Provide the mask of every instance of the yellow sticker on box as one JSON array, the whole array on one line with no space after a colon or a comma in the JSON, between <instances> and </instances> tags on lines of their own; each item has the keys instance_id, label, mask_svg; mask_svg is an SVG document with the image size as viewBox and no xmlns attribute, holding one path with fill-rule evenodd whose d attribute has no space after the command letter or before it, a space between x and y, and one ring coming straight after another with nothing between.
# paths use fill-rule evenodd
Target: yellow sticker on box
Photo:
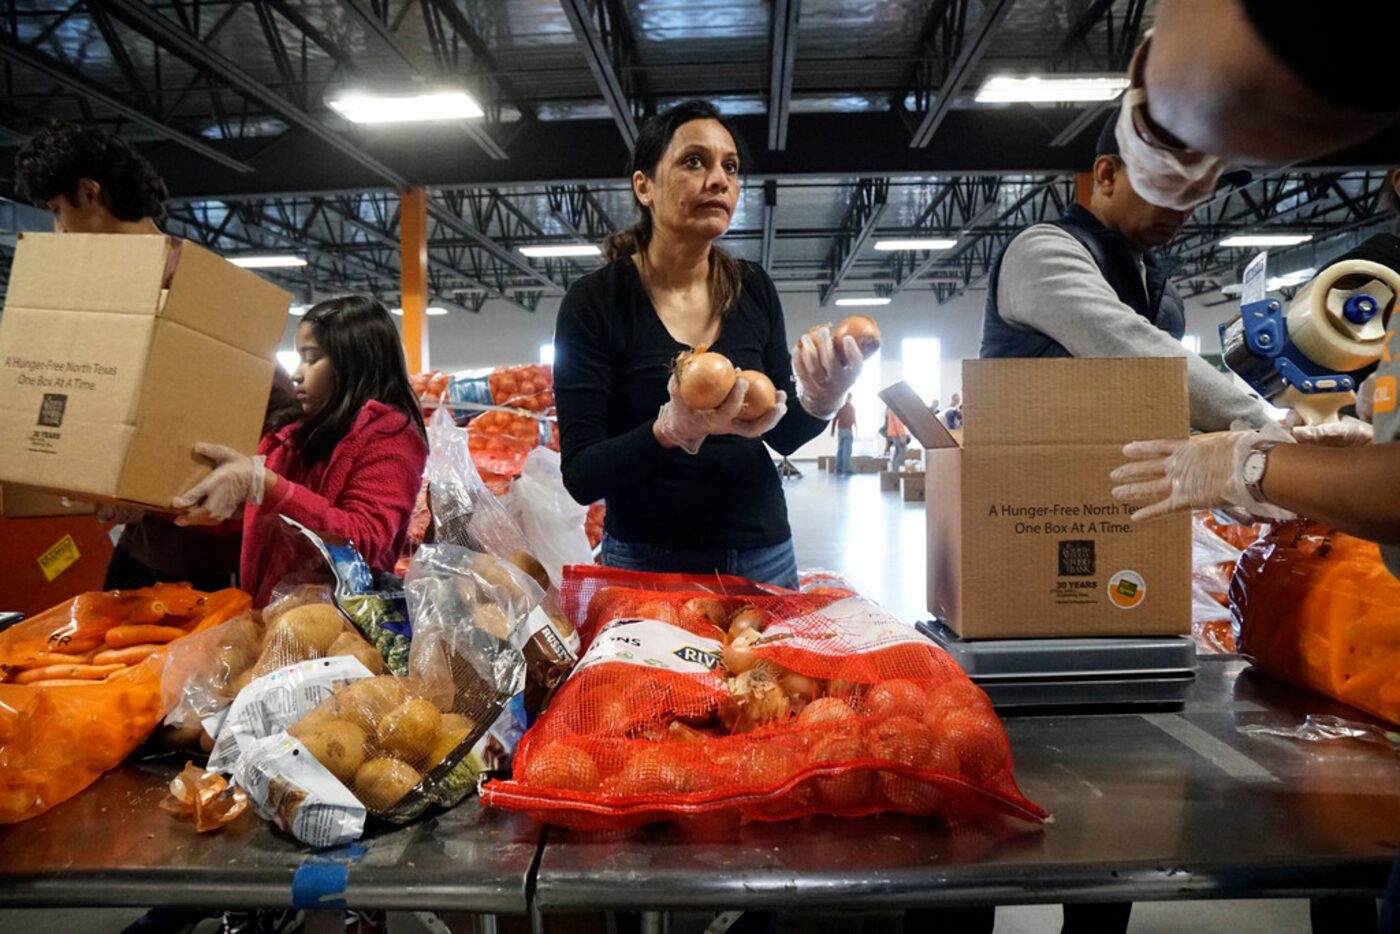
<instances>
[{"instance_id":1,"label":"yellow sticker on box","mask_svg":"<svg viewBox=\"0 0 1400 934\"><path fill-rule=\"evenodd\" d=\"M66 534L38 557L37 561L47 581L52 582L80 559L81 555L71 534Z\"/></svg>"}]
</instances>

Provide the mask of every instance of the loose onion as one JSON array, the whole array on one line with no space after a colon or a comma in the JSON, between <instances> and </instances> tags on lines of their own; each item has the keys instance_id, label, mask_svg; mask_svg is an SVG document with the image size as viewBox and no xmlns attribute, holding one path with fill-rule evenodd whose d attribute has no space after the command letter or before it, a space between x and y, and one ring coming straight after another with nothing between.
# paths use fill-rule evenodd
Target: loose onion
<instances>
[{"instance_id":1,"label":"loose onion","mask_svg":"<svg viewBox=\"0 0 1400 934\"><path fill-rule=\"evenodd\" d=\"M728 632L731 639L736 637L742 632L748 630L760 633L765 629L768 621L765 612L757 607L747 606L735 612L729 619L728 626Z\"/></svg>"},{"instance_id":2,"label":"loose onion","mask_svg":"<svg viewBox=\"0 0 1400 934\"><path fill-rule=\"evenodd\" d=\"M868 359L881 347L880 329L873 319L864 315L856 315L847 318L837 325L832 335L837 355L846 363L843 349L844 338L848 336L854 338L863 358Z\"/></svg>"},{"instance_id":3,"label":"loose onion","mask_svg":"<svg viewBox=\"0 0 1400 934\"><path fill-rule=\"evenodd\" d=\"M772 382L766 374L755 370L740 370L738 376L748 381L748 388L737 418L743 421L754 421L766 415L776 404L776 391Z\"/></svg>"},{"instance_id":4,"label":"loose onion","mask_svg":"<svg viewBox=\"0 0 1400 934\"><path fill-rule=\"evenodd\" d=\"M717 408L730 393L739 375L731 360L720 354L701 350L695 352L686 352L676 359L676 371L680 394L686 404L697 410L711 410Z\"/></svg>"},{"instance_id":5,"label":"loose onion","mask_svg":"<svg viewBox=\"0 0 1400 934\"><path fill-rule=\"evenodd\" d=\"M739 675L753 668L757 660L753 652L753 645L758 641L759 633L754 630L745 630L737 634L726 643L723 649L723 659L725 667L731 675Z\"/></svg>"}]
</instances>

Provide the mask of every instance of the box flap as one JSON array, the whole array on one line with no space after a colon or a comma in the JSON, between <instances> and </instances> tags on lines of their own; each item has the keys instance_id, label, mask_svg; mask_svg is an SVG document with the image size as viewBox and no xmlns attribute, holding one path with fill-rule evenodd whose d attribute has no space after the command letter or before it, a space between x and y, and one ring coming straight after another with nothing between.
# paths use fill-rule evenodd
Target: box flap
<instances>
[{"instance_id":1,"label":"box flap","mask_svg":"<svg viewBox=\"0 0 1400 934\"><path fill-rule=\"evenodd\" d=\"M955 448L959 446L957 441L907 382L901 381L881 391L879 395L922 445L927 449Z\"/></svg>"},{"instance_id":2,"label":"box flap","mask_svg":"<svg viewBox=\"0 0 1400 934\"><path fill-rule=\"evenodd\" d=\"M1185 359L1180 357L1145 357L1137 358L1043 358L967 360L963 361L964 446L1031 444L1119 444L1134 440L1161 438L1185 438L1189 431L1189 400Z\"/></svg>"},{"instance_id":3,"label":"box flap","mask_svg":"<svg viewBox=\"0 0 1400 934\"><path fill-rule=\"evenodd\" d=\"M69 234L21 233L17 243L6 298L6 307L25 307L33 309L156 315L168 240L158 235Z\"/></svg>"},{"instance_id":4,"label":"box flap","mask_svg":"<svg viewBox=\"0 0 1400 934\"><path fill-rule=\"evenodd\" d=\"M282 337L292 297L290 293L188 241L179 243L179 256L162 316L229 345L272 361Z\"/></svg>"}]
</instances>

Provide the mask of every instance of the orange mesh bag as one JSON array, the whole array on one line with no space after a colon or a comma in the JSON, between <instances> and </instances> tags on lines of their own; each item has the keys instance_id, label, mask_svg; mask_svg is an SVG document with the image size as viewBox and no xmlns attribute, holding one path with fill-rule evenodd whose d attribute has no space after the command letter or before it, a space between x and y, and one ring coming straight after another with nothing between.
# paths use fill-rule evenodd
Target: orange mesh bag
<instances>
[{"instance_id":1,"label":"orange mesh bag","mask_svg":"<svg viewBox=\"0 0 1400 934\"><path fill-rule=\"evenodd\" d=\"M250 596L234 589L206 595L183 585L160 584L143 590L84 594L0 633L0 787L0 824L33 818L74 795L115 766L151 733L167 711L161 697L161 673L168 645L187 635L202 631L250 609Z\"/></svg>"},{"instance_id":2,"label":"orange mesh bag","mask_svg":"<svg viewBox=\"0 0 1400 934\"><path fill-rule=\"evenodd\" d=\"M482 789L483 804L526 812L543 821L583 829L613 829L672 819L725 814L760 820L785 820L818 813L848 816L894 811L959 820L1001 813L1037 822L1047 815L1016 788L1006 734L985 696L942 650L868 600L796 593L734 595L699 589L604 588L594 593L584 621L593 640L573 673L517 749L513 781L493 781ZM668 588L680 584L681 575L657 575ZM716 578L695 578L692 583L713 588Z\"/></svg>"},{"instance_id":3,"label":"orange mesh bag","mask_svg":"<svg viewBox=\"0 0 1400 934\"><path fill-rule=\"evenodd\" d=\"M1384 565L1377 544L1342 534L1310 520L1295 520L1282 524L1248 549L1239 562L1230 589L1231 612L1239 629L1241 651L1256 667L1298 686L1326 695L1400 726L1400 584Z\"/></svg>"}]
</instances>

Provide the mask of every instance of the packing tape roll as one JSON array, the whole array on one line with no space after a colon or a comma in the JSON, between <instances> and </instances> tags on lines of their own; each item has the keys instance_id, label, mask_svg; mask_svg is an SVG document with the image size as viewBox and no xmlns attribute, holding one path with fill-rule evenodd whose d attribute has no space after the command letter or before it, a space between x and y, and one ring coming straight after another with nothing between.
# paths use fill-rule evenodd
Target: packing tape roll
<instances>
[{"instance_id":1,"label":"packing tape roll","mask_svg":"<svg viewBox=\"0 0 1400 934\"><path fill-rule=\"evenodd\" d=\"M1329 266L1296 295L1287 312L1288 336L1290 341L1314 363L1338 372L1350 372L1361 368L1379 359L1384 338L1384 328L1354 327L1329 312L1328 298L1341 279L1354 276L1381 281L1393 295L1400 294L1400 273L1381 264L1364 260L1349 260Z\"/></svg>"}]
</instances>

